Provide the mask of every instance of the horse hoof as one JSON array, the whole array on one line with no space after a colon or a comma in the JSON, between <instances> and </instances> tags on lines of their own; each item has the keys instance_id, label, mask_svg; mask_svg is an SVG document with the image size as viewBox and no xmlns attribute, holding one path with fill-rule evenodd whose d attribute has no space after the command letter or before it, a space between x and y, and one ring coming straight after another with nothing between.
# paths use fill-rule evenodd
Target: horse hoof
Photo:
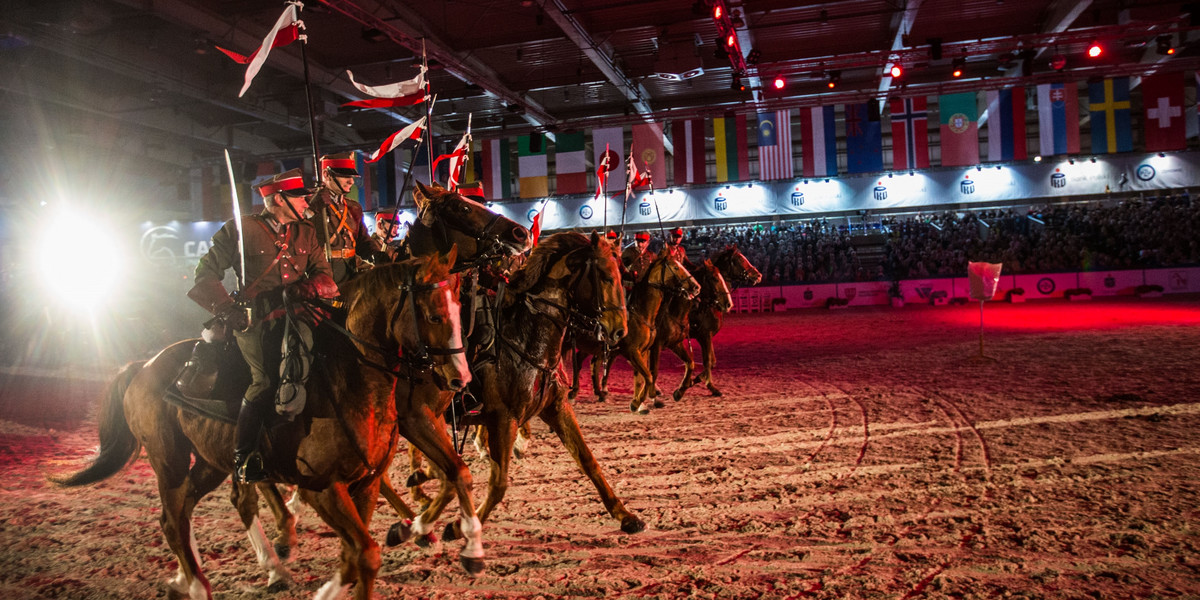
<instances>
[{"instance_id":1,"label":"horse hoof","mask_svg":"<svg viewBox=\"0 0 1200 600\"><path fill-rule=\"evenodd\" d=\"M649 414L650 411L648 406L644 402L634 411L638 414L644 415Z\"/></svg>"},{"instance_id":2,"label":"horse hoof","mask_svg":"<svg viewBox=\"0 0 1200 600\"><path fill-rule=\"evenodd\" d=\"M660 400L656 398L653 402L652 404L654 408L664 408L665 404Z\"/></svg>"},{"instance_id":3,"label":"horse hoof","mask_svg":"<svg viewBox=\"0 0 1200 600\"><path fill-rule=\"evenodd\" d=\"M672 396L674 401L679 401L683 398L684 394L684 390L675 390Z\"/></svg>"},{"instance_id":4,"label":"horse hoof","mask_svg":"<svg viewBox=\"0 0 1200 600\"><path fill-rule=\"evenodd\" d=\"M419 547L423 549L427 549L434 545L437 541L436 535L431 532L430 533L416 537L414 543Z\"/></svg>"},{"instance_id":5,"label":"horse hoof","mask_svg":"<svg viewBox=\"0 0 1200 600\"><path fill-rule=\"evenodd\" d=\"M411 527L407 523L401 522L397 522L390 527L387 533L385 541L386 545L390 547L394 547L402 544L410 538L412 533Z\"/></svg>"},{"instance_id":6,"label":"horse hoof","mask_svg":"<svg viewBox=\"0 0 1200 600\"><path fill-rule=\"evenodd\" d=\"M266 589L268 593L278 593L290 590L291 584L287 579L280 579L268 585Z\"/></svg>"},{"instance_id":7,"label":"horse hoof","mask_svg":"<svg viewBox=\"0 0 1200 600\"><path fill-rule=\"evenodd\" d=\"M281 544L275 544L274 546L277 556L282 560L287 562L290 558L292 547L287 545Z\"/></svg>"},{"instance_id":8,"label":"horse hoof","mask_svg":"<svg viewBox=\"0 0 1200 600\"><path fill-rule=\"evenodd\" d=\"M602 393L597 395L597 397L596 401L601 403L606 402L606 398L607 394Z\"/></svg>"},{"instance_id":9,"label":"horse hoof","mask_svg":"<svg viewBox=\"0 0 1200 600\"><path fill-rule=\"evenodd\" d=\"M485 565L483 558L473 558L462 556L460 556L460 561L465 571L471 576L475 576L483 572Z\"/></svg>"},{"instance_id":10,"label":"horse hoof","mask_svg":"<svg viewBox=\"0 0 1200 600\"><path fill-rule=\"evenodd\" d=\"M449 523L445 528L443 532L443 539L446 541L453 541L461 538L456 528L454 523Z\"/></svg>"},{"instance_id":11,"label":"horse hoof","mask_svg":"<svg viewBox=\"0 0 1200 600\"><path fill-rule=\"evenodd\" d=\"M632 534L644 531L645 527L645 523L640 519L633 515L629 515L622 519L621 530L626 533Z\"/></svg>"},{"instance_id":12,"label":"horse hoof","mask_svg":"<svg viewBox=\"0 0 1200 600\"><path fill-rule=\"evenodd\" d=\"M567 396L568 400L572 400L572 401L576 399L578 395L578 390L570 390Z\"/></svg>"},{"instance_id":13,"label":"horse hoof","mask_svg":"<svg viewBox=\"0 0 1200 600\"><path fill-rule=\"evenodd\" d=\"M411 474L406 481L405 486L410 488L419 486L429 480L429 478L425 473L418 471Z\"/></svg>"},{"instance_id":14,"label":"horse hoof","mask_svg":"<svg viewBox=\"0 0 1200 600\"><path fill-rule=\"evenodd\" d=\"M723 396L723 394L720 390L715 387L710 386L709 389L713 397L719 397Z\"/></svg>"}]
</instances>

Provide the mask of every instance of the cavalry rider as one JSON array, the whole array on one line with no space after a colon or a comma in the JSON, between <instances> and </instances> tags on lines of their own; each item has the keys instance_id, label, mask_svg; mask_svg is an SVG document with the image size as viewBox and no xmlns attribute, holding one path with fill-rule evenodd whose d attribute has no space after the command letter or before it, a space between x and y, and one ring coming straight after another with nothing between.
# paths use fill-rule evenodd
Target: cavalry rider
<instances>
[{"instance_id":1,"label":"cavalry rider","mask_svg":"<svg viewBox=\"0 0 1200 600\"><path fill-rule=\"evenodd\" d=\"M400 246L401 242L396 239L402 224L397 224L395 211L381 210L375 214L375 228L371 236L373 247L373 262L380 264L396 261L401 252Z\"/></svg>"},{"instance_id":2,"label":"cavalry rider","mask_svg":"<svg viewBox=\"0 0 1200 600\"><path fill-rule=\"evenodd\" d=\"M621 257L623 266L630 274L635 281L644 273L646 268L653 262L656 257L649 249L650 235L645 230L635 233L634 243L623 250Z\"/></svg>"},{"instance_id":3,"label":"cavalry rider","mask_svg":"<svg viewBox=\"0 0 1200 600\"><path fill-rule=\"evenodd\" d=\"M684 232L681 227L677 227L670 231L663 247L662 252L673 256L689 270L693 270L693 265L688 258L686 249L683 245Z\"/></svg>"},{"instance_id":4,"label":"cavalry rider","mask_svg":"<svg viewBox=\"0 0 1200 600\"><path fill-rule=\"evenodd\" d=\"M236 425L234 463L236 480L243 482L261 481L267 477L258 445L272 394L279 379L285 308L283 297L285 288L289 298L333 298L338 292L316 231L312 224L303 220L311 193L304 185L301 169L293 169L270 178L258 187L266 206L261 213L242 216L244 273L239 273L244 284L236 303L221 283L227 269L242 270L236 221L230 219L213 237L211 246L196 267L194 285L188 296L225 322L227 328L234 331L239 348L251 371L252 381L243 398ZM311 346L311 332L300 323L305 342Z\"/></svg>"},{"instance_id":5,"label":"cavalry rider","mask_svg":"<svg viewBox=\"0 0 1200 600\"><path fill-rule=\"evenodd\" d=\"M363 209L358 202L347 197L358 175L353 151L322 156L319 160L319 169L322 183L311 203L313 215L310 219L319 236L326 236L322 243L327 245L334 281L340 284L354 276L358 270L358 262L355 258L360 254L368 258L373 252L374 246L363 220Z\"/></svg>"}]
</instances>

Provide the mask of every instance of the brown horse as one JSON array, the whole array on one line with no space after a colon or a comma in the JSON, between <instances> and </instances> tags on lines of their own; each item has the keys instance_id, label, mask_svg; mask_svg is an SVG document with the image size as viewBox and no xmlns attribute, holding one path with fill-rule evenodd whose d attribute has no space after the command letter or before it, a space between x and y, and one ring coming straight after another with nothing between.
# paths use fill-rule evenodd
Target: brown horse
<instances>
[{"instance_id":1,"label":"brown horse","mask_svg":"<svg viewBox=\"0 0 1200 600\"><path fill-rule=\"evenodd\" d=\"M713 396L721 396L722 392L715 385L712 373L715 362L714 336L720 330L725 312L718 310L713 306L693 306L689 319L690 330L689 335L700 343L703 368L701 374L696 377L693 383L705 382L707 388ZM738 287L756 285L761 281L762 275L739 250L736 245L729 245L709 260L720 272L727 283L734 289Z\"/></svg>"},{"instance_id":2,"label":"brown horse","mask_svg":"<svg viewBox=\"0 0 1200 600\"><path fill-rule=\"evenodd\" d=\"M595 357L607 355L607 361L593 359L593 389L599 401L606 400L608 378L612 363L618 355L625 357L634 369L635 387L630 410L642 414L648 414L652 401L654 407L660 408L664 405L657 400L649 364L649 353L655 337L657 315L665 300L674 295L693 297L700 292L700 285L680 262L665 252L652 262L630 291L628 301L629 331L615 348L608 347L587 336L575 335L574 344L572 390L578 391L578 374L584 358L589 355ZM598 377L603 368L603 378Z\"/></svg>"},{"instance_id":3,"label":"brown horse","mask_svg":"<svg viewBox=\"0 0 1200 600\"><path fill-rule=\"evenodd\" d=\"M700 283L700 292L695 298L689 298L673 294L659 311L656 320L657 332L650 350L649 364L656 388L662 349L667 347L684 362L685 372L679 386L673 393L673 399L679 401L693 384L694 363L689 342L690 326L689 314L696 311L715 311L718 315L728 312L733 304L730 290L720 272L711 261L706 260L692 268L689 272Z\"/></svg>"},{"instance_id":4,"label":"brown horse","mask_svg":"<svg viewBox=\"0 0 1200 600\"><path fill-rule=\"evenodd\" d=\"M298 419L271 427L264 445L267 467L273 481L297 484L303 497L342 540L341 568L317 593L320 598L340 598L353 583L358 600L369 599L381 560L379 548L367 531L376 503L380 476L392 459L400 432L428 446L429 453L451 445L437 416L447 406L454 391L470 381L470 374L458 344L460 333L457 283L449 272L455 258L453 251L443 258L412 260L377 268L342 287L347 307L346 337L318 326L317 360L307 386L307 406ZM191 351L194 340L171 345L139 369L125 370L110 388L101 407L100 454L86 469L57 481L68 486L91 484L113 476L138 457L143 447L156 474L163 510L159 521L180 568L170 587L191 598L212 598L211 584L202 572L189 518L199 499L216 488L232 470L233 425L163 400ZM482 551L479 521L474 515L467 474L461 526L470 534L463 561L480 570ZM235 502L244 522L253 522L258 512L256 486L234 486Z\"/></svg>"},{"instance_id":5,"label":"brown horse","mask_svg":"<svg viewBox=\"0 0 1200 600\"><path fill-rule=\"evenodd\" d=\"M570 404L566 402L565 374L561 368L563 339L572 322L600 331L605 341L612 344L623 335L627 324L623 289L620 282L619 264L608 242L593 233L590 237L568 231L547 237L535 248L525 265L513 275L499 325L497 354L493 360L476 365L471 389L485 404L478 419L486 429L491 468L487 495L478 512L484 522L507 492L509 466L518 428L535 416L543 420L558 437L584 473L592 481L610 515L619 521L623 531L631 533L644 530L644 522L628 511L604 477L598 463L585 442ZM459 533L452 523L443 535L451 540Z\"/></svg>"}]
</instances>

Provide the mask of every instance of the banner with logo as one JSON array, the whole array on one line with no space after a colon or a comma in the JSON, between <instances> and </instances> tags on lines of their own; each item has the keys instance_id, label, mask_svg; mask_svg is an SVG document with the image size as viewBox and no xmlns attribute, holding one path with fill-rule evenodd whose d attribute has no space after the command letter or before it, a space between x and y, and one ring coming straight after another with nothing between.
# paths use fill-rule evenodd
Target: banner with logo
<instances>
[{"instance_id":1,"label":"banner with logo","mask_svg":"<svg viewBox=\"0 0 1200 600\"><path fill-rule=\"evenodd\" d=\"M1030 164L953 168L884 174L703 185L636 192L625 209L628 222L644 226L672 223L769 217L799 217L828 212L904 208L920 208L1013 200L1025 202L1046 198L1200 187L1200 152L1185 152L1163 156L1130 154L1068 160L1051 160ZM596 201L589 195L553 197L545 206L544 230L599 228L604 222L604 210L607 206L609 224L620 224L625 194L621 193ZM494 208L525 226L532 224L525 214L542 206L540 200L497 204Z\"/></svg>"}]
</instances>

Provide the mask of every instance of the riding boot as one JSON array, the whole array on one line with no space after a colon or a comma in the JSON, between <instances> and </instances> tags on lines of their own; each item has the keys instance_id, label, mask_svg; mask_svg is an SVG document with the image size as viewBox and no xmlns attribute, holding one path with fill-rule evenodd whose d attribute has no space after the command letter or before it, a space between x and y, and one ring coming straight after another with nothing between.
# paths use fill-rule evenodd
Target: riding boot
<instances>
[{"instance_id":1,"label":"riding boot","mask_svg":"<svg viewBox=\"0 0 1200 600\"><path fill-rule=\"evenodd\" d=\"M253 483L264 480L267 476L262 456L258 448L264 421L260 408L244 399L241 405L237 421L235 435L234 476L237 481L243 483Z\"/></svg>"},{"instance_id":2,"label":"riding boot","mask_svg":"<svg viewBox=\"0 0 1200 600\"><path fill-rule=\"evenodd\" d=\"M185 364L176 382L178 390L188 396L199 398L209 398L217 380L219 361L219 350L215 344L201 340L196 342L191 356Z\"/></svg>"}]
</instances>

